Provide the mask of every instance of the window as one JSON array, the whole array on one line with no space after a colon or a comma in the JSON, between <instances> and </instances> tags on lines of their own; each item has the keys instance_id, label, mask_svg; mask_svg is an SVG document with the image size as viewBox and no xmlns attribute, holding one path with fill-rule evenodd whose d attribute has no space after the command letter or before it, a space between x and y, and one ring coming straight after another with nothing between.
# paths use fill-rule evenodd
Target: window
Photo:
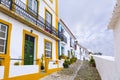
<instances>
[{"instance_id":1,"label":"window","mask_svg":"<svg viewBox=\"0 0 120 80\"><path fill-rule=\"evenodd\" d=\"M64 32L65 32L63 28L61 28L61 33L64 34Z\"/></svg>"},{"instance_id":2,"label":"window","mask_svg":"<svg viewBox=\"0 0 120 80\"><path fill-rule=\"evenodd\" d=\"M61 47L61 53L64 54L65 54L64 51L64 47Z\"/></svg>"},{"instance_id":3,"label":"window","mask_svg":"<svg viewBox=\"0 0 120 80\"><path fill-rule=\"evenodd\" d=\"M45 41L45 56L48 58L52 58L52 43L46 40Z\"/></svg>"},{"instance_id":4,"label":"window","mask_svg":"<svg viewBox=\"0 0 120 80\"><path fill-rule=\"evenodd\" d=\"M36 0L28 0L28 10L32 12L33 14L37 15L38 11L38 1Z\"/></svg>"},{"instance_id":5,"label":"window","mask_svg":"<svg viewBox=\"0 0 120 80\"><path fill-rule=\"evenodd\" d=\"M74 41L70 36L70 47L73 47L74 49Z\"/></svg>"},{"instance_id":6,"label":"window","mask_svg":"<svg viewBox=\"0 0 120 80\"><path fill-rule=\"evenodd\" d=\"M75 55L73 50L71 48L71 56L74 56Z\"/></svg>"},{"instance_id":7,"label":"window","mask_svg":"<svg viewBox=\"0 0 120 80\"><path fill-rule=\"evenodd\" d=\"M47 9L45 12L45 19L46 23L45 21L46 27L46 31L50 32L51 34L52 28L52 15Z\"/></svg>"},{"instance_id":8,"label":"window","mask_svg":"<svg viewBox=\"0 0 120 80\"><path fill-rule=\"evenodd\" d=\"M52 24L52 14L49 13L51 12L46 11L46 20L51 26Z\"/></svg>"},{"instance_id":9,"label":"window","mask_svg":"<svg viewBox=\"0 0 120 80\"><path fill-rule=\"evenodd\" d=\"M5 25L1 23L0 24L0 53L4 54L6 50L6 46L7 36L7 25Z\"/></svg>"},{"instance_id":10,"label":"window","mask_svg":"<svg viewBox=\"0 0 120 80\"><path fill-rule=\"evenodd\" d=\"M70 59L70 51L68 49L68 56Z\"/></svg>"}]
</instances>

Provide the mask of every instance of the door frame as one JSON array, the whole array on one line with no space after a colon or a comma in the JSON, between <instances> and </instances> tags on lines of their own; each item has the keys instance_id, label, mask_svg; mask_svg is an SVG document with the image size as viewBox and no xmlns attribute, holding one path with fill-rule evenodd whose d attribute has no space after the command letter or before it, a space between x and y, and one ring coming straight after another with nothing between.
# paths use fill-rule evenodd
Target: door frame
<instances>
[{"instance_id":1,"label":"door frame","mask_svg":"<svg viewBox=\"0 0 120 80\"><path fill-rule=\"evenodd\" d=\"M34 59L38 60L38 35L37 35L32 32L26 31L28 30L23 30L23 34L22 45L22 63L20 64L24 65L24 52L25 40L25 36L26 34L31 36L35 38L35 43L34 50L34 54L36 54L34 57ZM37 63L38 62L34 63L37 64ZM35 59L35 57L36 57L36 58Z\"/></svg>"}]
</instances>

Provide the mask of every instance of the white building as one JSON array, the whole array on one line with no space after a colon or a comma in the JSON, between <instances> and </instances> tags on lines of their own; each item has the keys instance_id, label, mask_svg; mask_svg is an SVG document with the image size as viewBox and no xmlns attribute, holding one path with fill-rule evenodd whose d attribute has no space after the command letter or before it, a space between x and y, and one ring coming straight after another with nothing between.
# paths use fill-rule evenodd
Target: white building
<instances>
[{"instance_id":1,"label":"white building","mask_svg":"<svg viewBox=\"0 0 120 80\"><path fill-rule=\"evenodd\" d=\"M59 56L63 54L69 57L72 57L72 55L75 55L75 44L76 38L70 30L62 20L60 18L59 23L59 31L61 32L60 36L61 40L59 43Z\"/></svg>"},{"instance_id":2,"label":"white building","mask_svg":"<svg viewBox=\"0 0 120 80\"><path fill-rule=\"evenodd\" d=\"M57 70L61 67L58 62L58 39L59 41L58 34L58 0L0 0L0 66L0 79L4 79L6 80L10 79L15 80L36 80L39 78ZM44 61L43 61L45 68L45 72L46 73L42 74L40 68L41 63L41 59L42 53L44 56ZM15 65L20 64L17 66Z\"/></svg>"},{"instance_id":3,"label":"white building","mask_svg":"<svg viewBox=\"0 0 120 80\"><path fill-rule=\"evenodd\" d=\"M82 54L81 49L81 47L79 43L77 42L79 41L75 41L75 56L77 59L81 59Z\"/></svg>"},{"instance_id":4,"label":"white building","mask_svg":"<svg viewBox=\"0 0 120 80\"><path fill-rule=\"evenodd\" d=\"M75 57L77 57L77 59L84 60L88 60L89 51L84 47L79 44L77 40L75 43Z\"/></svg>"},{"instance_id":5,"label":"white building","mask_svg":"<svg viewBox=\"0 0 120 80\"><path fill-rule=\"evenodd\" d=\"M86 49L80 45L76 38L71 31L61 19L59 21L59 31L61 32L60 35L61 41L59 41L59 56L63 54L69 57L70 58L73 56L77 57L77 59L79 59L83 60L83 55L85 54L86 56L85 52L86 54L85 50L86 52ZM84 56L85 58L87 57L85 56Z\"/></svg>"}]
</instances>

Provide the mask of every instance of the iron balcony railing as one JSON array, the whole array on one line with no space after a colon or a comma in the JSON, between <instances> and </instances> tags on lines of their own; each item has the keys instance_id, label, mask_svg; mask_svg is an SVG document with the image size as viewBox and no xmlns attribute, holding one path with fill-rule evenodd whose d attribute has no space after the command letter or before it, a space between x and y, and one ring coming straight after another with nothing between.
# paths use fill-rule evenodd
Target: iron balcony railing
<instances>
[{"instance_id":1,"label":"iron balcony railing","mask_svg":"<svg viewBox=\"0 0 120 80\"><path fill-rule=\"evenodd\" d=\"M67 37L62 33L60 33L59 37L61 40L62 41L66 43L67 43Z\"/></svg>"},{"instance_id":2,"label":"iron balcony railing","mask_svg":"<svg viewBox=\"0 0 120 80\"><path fill-rule=\"evenodd\" d=\"M9 9L13 11L19 15L25 18L25 20L29 21L29 22L33 23L46 31L52 34L57 37L58 37L58 30L49 23L44 19L36 12L29 7L20 0L15 0L15 2L12 1L14 0L0 0L0 4L1 4L5 6Z\"/></svg>"}]
</instances>

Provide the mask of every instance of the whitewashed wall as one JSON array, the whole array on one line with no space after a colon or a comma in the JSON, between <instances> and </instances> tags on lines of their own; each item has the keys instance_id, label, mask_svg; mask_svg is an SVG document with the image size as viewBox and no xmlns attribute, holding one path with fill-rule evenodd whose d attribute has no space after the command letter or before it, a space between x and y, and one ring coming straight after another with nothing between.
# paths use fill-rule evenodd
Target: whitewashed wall
<instances>
[{"instance_id":1,"label":"whitewashed wall","mask_svg":"<svg viewBox=\"0 0 120 80\"><path fill-rule=\"evenodd\" d=\"M72 48L74 52L75 50L75 49L71 47L70 46L70 36L72 39L72 35L71 37L70 32L68 32L68 30L63 27L63 24L62 27L64 30L65 31L64 34L67 38L67 44L62 45L64 44L61 43L61 46L64 46L64 50L65 49L64 53L67 57L68 55L68 50L69 50L71 54L71 50Z\"/></svg>"},{"instance_id":2,"label":"whitewashed wall","mask_svg":"<svg viewBox=\"0 0 120 80\"><path fill-rule=\"evenodd\" d=\"M53 3L50 2L50 0L39 0L40 1L40 4L39 4L39 15L42 16L45 19L45 7L52 14L52 25L55 27L56 27L56 15L55 12L57 12L55 11L56 10L56 0L53 0ZM26 4L27 1L26 0L21 0L22 2ZM47 2L45 3L45 2ZM46 4L46 3L48 3Z\"/></svg>"},{"instance_id":3,"label":"whitewashed wall","mask_svg":"<svg viewBox=\"0 0 120 80\"><path fill-rule=\"evenodd\" d=\"M77 45L75 52L75 57L77 57L77 59L80 59L80 47Z\"/></svg>"},{"instance_id":4,"label":"whitewashed wall","mask_svg":"<svg viewBox=\"0 0 120 80\"><path fill-rule=\"evenodd\" d=\"M25 65L23 66L10 66L10 72L9 77L14 77L18 76L31 74L38 73L39 69L39 66L35 65Z\"/></svg>"},{"instance_id":5,"label":"whitewashed wall","mask_svg":"<svg viewBox=\"0 0 120 80\"><path fill-rule=\"evenodd\" d=\"M120 80L120 76L119 69L118 70L117 65L118 63L120 67L120 64L115 61L114 57L106 56L96 56L98 55L94 56L94 57L96 64L97 69L102 79L103 80Z\"/></svg>"},{"instance_id":6,"label":"whitewashed wall","mask_svg":"<svg viewBox=\"0 0 120 80\"><path fill-rule=\"evenodd\" d=\"M44 55L44 39L46 39L52 42L52 56L53 60L56 60L56 40L53 39L33 29L28 26L23 24L24 23L21 23L18 21L8 16L1 12L0 13L0 19L4 20L12 24L11 40L10 45L10 56L11 58L20 59L22 58L22 42L23 34L23 30L27 30L28 31L33 30L33 33L37 35L38 35L38 58L40 59L42 55L43 53ZM14 63L18 61L12 61L11 59L10 64L10 72L9 76L11 77L23 75L29 74L38 73L39 70L37 65L21 66L13 66ZM40 11L40 17L41 15L44 19L45 17L45 8L47 8L50 12L52 15L52 20L54 28L56 24L56 17L54 11L55 13L55 4L56 6L55 2L56 4L55 0L53 0L53 3L48 2L50 3L48 3L49 5L53 10L50 9L43 1L43 0L40 1L40 7L39 5ZM5 67L1 67L0 65L0 79L3 78L4 68ZM50 68L57 68L56 65L54 67L51 63ZM26 5L26 0L20 0L23 1Z\"/></svg>"},{"instance_id":7,"label":"whitewashed wall","mask_svg":"<svg viewBox=\"0 0 120 80\"><path fill-rule=\"evenodd\" d=\"M46 2L50 5L48 6L44 1L44 0L41 0L40 1L40 9L39 7L40 11L39 9L40 13L39 11L40 16L42 16L45 20L45 7L52 15L52 24L55 28L56 26L56 17L55 10L56 6L55 8L56 3L55 5L56 0L53 0L53 2L52 4L49 0L45 0ZM52 10L51 11L51 9L52 9Z\"/></svg>"},{"instance_id":8,"label":"whitewashed wall","mask_svg":"<svg viewBox=\"0 0 120 80\"><path fill-rule=\"evenodd\" d=\"M116 60L120 62L120 20L119 20L116 25L116 27L115 25L113 29L114 35L114 48L115 46L114 50L115 48L115 54L114 55L116 59Z\"/></svg>"},{"instance_id":9,"label":"whitewashed wall","mask_svg":"<svg viewBox=\"0 0 120 80\"><path fill-rule=\"evenodd\" d=\"M58 68L58 65L54 63L56 63L56 60L51 60L53 61L49 61L49 64L48 69L53 69Z\"/></svg>"},{"instance_id":10,"label":"whitewashed wall","mask_svg":"<svg viewBox=\"0 0 120 80\"><path fill-rule=\"evenodd\" d=\"M44 1L42 2L46 1L49 6L55 11L56 5L56 0L52 0L53 2L51 4L50 0L40 0L41 2Z\"/></svg>"},{"instance_id":11,"label":"whitewashed wall","mask_svg":"<svg viewBox=\"0 0 120 80\"><path fill-rule=\"evenodd\" d=\"M4 66L0 66L0 80L4 78Z\"/></svg>"},{"instance_id":12,"label":"whitewashed wall","mask_svg":"<svg viewBox=\"0 0 120 80\"><path fill-rule=\"evenodd\" d=\"M58 64L59 68L63 68L63 66L64 60L58 60Z\"/></svg>"},{"instance_id":13,"label":"whitewashed wall","mask_svg":"<svg viewBox=\"0 0 120 80\"><path fill-rule=\"evenodd\" d=\"M51 41L52 43L52 56L54 61L56 58L56 40L53 39L35 30L19 22L14 19L13 19L10 17L0 12L0 18L12 24L11 40L10 45L10 54L11 58L15 58L20 59L22 56L22 41L23 29L27 30L28 31L33 30L33 33L38 35L38 57L41 58L41 55L44 54L44 39L47 39ZM14 61L11 61L11 64L14 64Z\"/></svg>"},{"instance_id":14,"label":"whitewashed wall","mask_svg":"<svg viewBox=\"0 0 120 80\"><path fill-rule=\"evenodd\" d=\"M107 57L101 56L102 57L98 56L94 56L94 58L96 62L97 68L101 76L102 80L120 80L120 19L119 19L116 24L117 25L113 26L114 40L114 58L110 57Z\"/></svg>"}]
</instances>

